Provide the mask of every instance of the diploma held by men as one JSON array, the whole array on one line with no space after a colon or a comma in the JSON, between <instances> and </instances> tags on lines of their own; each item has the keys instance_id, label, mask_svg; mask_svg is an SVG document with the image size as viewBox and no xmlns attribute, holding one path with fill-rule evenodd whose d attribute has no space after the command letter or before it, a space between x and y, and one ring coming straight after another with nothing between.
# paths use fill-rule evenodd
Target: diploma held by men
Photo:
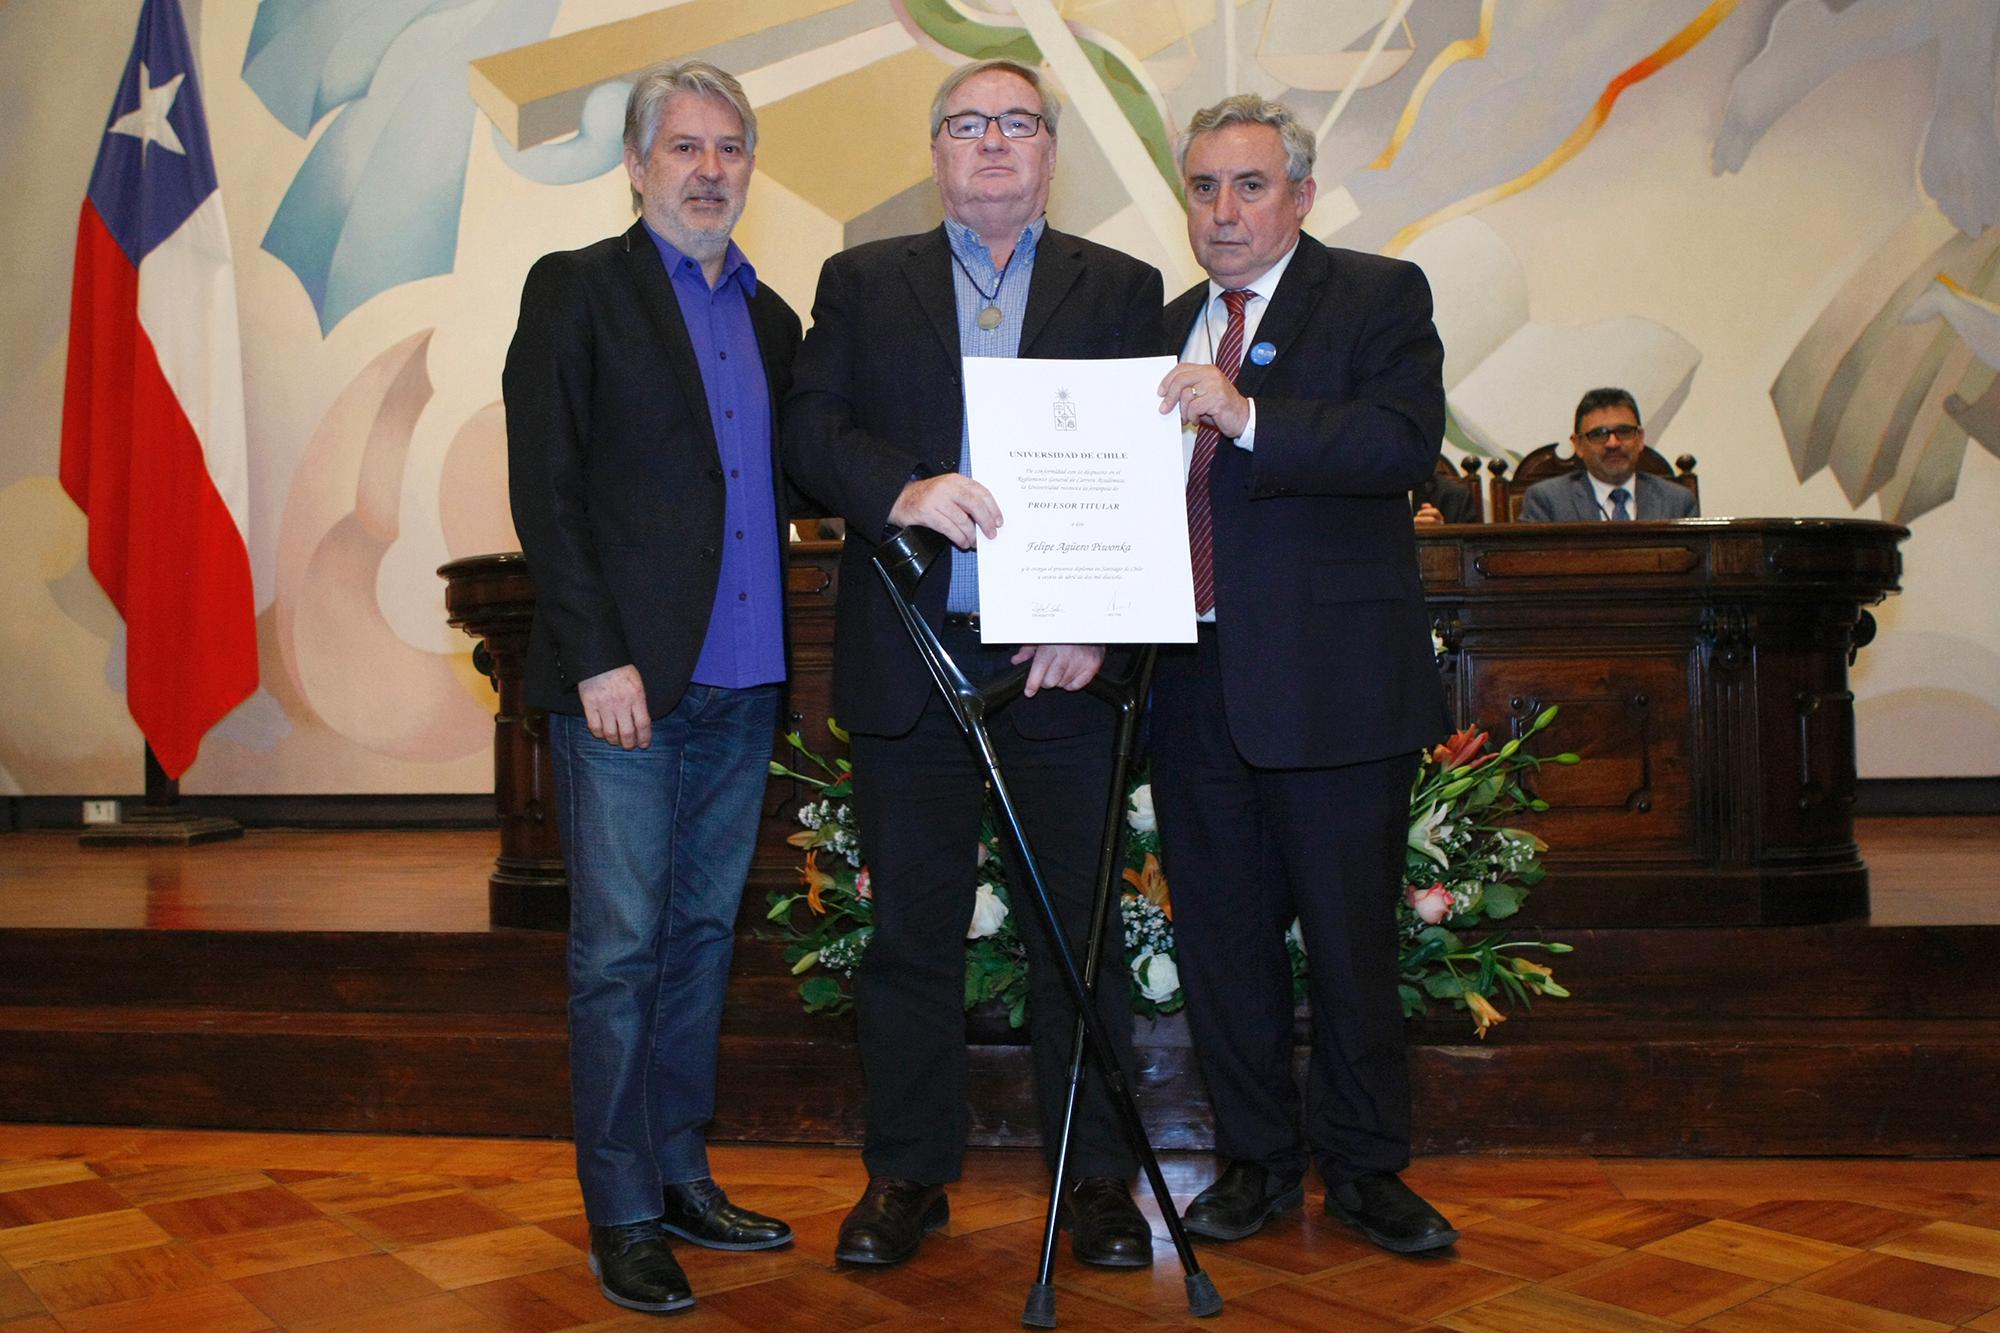
<instances>
[{"instance_id":1,"label":"diploma held by men","mask_svg":"<svg viewBox=\"0 0 2000 1333\"><path fill-rule=\"evenodd\" d=\"M997 643L1181 643L1194 641L1196 620L1182 475L1180 421L1159 413L1157 386L1174 361L1167 357L1096 360L967 358L962 361L973 474L992 494L1007 523L994 537L978 539L982 639Z\"/></svg>"}]
</instances>

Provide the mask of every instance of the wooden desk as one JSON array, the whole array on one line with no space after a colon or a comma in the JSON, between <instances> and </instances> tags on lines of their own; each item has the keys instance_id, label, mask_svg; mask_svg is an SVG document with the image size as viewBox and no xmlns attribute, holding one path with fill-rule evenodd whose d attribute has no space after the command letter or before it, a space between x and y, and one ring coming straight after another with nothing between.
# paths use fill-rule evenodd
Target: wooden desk
<instances>
[{"instance_id":1,"label":"wooden desk","mask_svg":"<svg viewBox=\"0 0 2000 1333\"><path fill-rule=\"evenodd\" d=\"M1755 520L1620 524L1468 525L1419 528L1419 556L1454 716L1512 735L1550 703L1562 706L1557 726L1538 740L1546 751L1576 750L1584 762L1542 772L1537 787L1554 808L1526 822L1550 843L1549 877L1534 895L1533 924L1552 928L1823 923L1867 914L1867 873L1853 838L1854 721L1846 668L1875 629L1867 608L1897 589L1903 527L1863 520ZM504 553L444 565L449 622L482 640L480 661L501 694L495 734L495 789L502 844L489 889L494 924L561 930L568 915L542 720L521 704L521 671L534 594L520 556ZM788 581L792 666L789 724L825 753L838 542L794 543ZM755 913L765 888L794 882L799 853L786 843L799 784L772 780L747 900Z\"/></svg>"},{"instance_id":2,"label":"wooden desk","mask_svg":"<svg viewBox=\"0 0 2000 1333\"><path fill-rule=\"evenodd\" d=\"M1854 841L1855 730L1846 668L1875 631L1867 608L1897 589L1903 527L1863 520L1697 519L1666 523L1447 526L1418 529L1420 561L1453 713L1508 736L1553 703L1563 711L1538 743L1548 751L1575 750L1582 764L1543 770L1537 787L1553 809L1523 822L1547 840L1549 877L1534 895L1536 926L1591 927L1786 924L1833 921L1867 914L1867 873Z\"/></svg>"}]
</instances>

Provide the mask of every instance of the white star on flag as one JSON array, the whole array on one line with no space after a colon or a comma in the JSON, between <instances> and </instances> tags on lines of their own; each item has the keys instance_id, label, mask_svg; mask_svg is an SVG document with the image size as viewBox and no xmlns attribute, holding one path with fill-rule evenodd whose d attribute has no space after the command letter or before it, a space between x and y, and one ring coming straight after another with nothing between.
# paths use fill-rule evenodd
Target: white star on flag
<instances>
[{"instance_id":1,"label":"white star on flag","mask_svg":"<svg viewBox=\"0 0 2000 1333\"><path fill-rule=\"evenodd\" d=\"M125 134L140 139L144 145L157 144L177 154L185 156L185 150L176 132L168 119L185 76L180 73L159 86L150 86L150 74L143 60L139 66L139 85L140 105L117 120L109 127L109 132Z\"/></svg>"}]
</instances>

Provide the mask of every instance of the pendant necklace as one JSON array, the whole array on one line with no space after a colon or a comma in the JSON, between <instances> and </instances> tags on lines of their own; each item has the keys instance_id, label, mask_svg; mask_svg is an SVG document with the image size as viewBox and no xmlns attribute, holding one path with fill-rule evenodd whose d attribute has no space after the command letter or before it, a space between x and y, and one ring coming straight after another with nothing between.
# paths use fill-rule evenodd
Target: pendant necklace
<instances>
[{"instance_id":1,"label":"pendant necklace","mask_svg":"<svg viewBox=\"0 0 2000 1333\"><path fill-rule=\"evenodd\" d=\"M991 294L987 293L969 271L954 249L951 253L954 261L985 303L976 316L976 323L981 330L991 331L999 327L1003 318L1003 312L997 304L997 297L1011 268L1012 259L1020 252L1018 244L1002 269Z\"/></svg>"}]
</instances>

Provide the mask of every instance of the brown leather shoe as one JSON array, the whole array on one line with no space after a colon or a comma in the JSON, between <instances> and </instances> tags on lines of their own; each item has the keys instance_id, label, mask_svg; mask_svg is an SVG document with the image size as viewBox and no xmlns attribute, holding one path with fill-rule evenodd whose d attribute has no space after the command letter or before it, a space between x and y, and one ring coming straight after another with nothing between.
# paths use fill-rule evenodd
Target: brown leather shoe
<instances>
[{"instance_id":1,"label":"brown leather shoe","mask_svg":"<svg viewBox=\"0 0 2000 1333\"><path fill-rule=\"evenodd\" d=\"M1072 1251L1079 1261L1100 1267L1132 1268L1149 1266L1152 1261L1151 1229L1132 1197L1128 1184L1119 1178L1096 1177L1080 1180L1064 1203L1062 1223L1073 1228Z\"/></svg>"},{"instance_id":2,"label":"brown leather shoe","mask_svg":"<svg viewBox=\"0 0 2000 1333\"><path fill-rule=\"evenodd\" d=\"M915 1253L925 1235L947 1224L950 1209L942 1186L889 1177L871 1178L864 1194L841 1225L834 1257L843 1262L873 1265L890 1265L903 1261Z\"/></svg>"}]
</instances>

